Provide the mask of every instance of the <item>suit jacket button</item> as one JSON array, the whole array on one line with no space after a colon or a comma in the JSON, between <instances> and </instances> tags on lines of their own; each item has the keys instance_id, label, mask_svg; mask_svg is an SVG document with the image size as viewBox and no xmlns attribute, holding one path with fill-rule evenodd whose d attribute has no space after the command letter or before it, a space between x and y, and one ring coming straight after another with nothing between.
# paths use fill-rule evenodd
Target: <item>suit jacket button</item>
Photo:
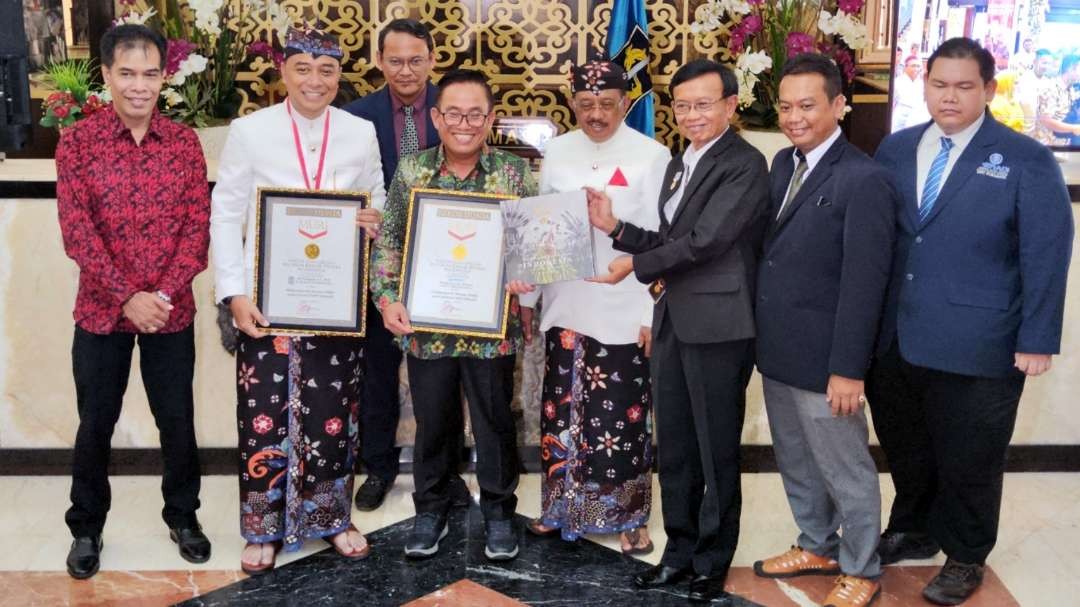
<instances>
[{"instance_id":1,"label":"suit jacket button","mask_svg":"<svg viewBox=\"0 0 1080 607\"><path fill-rule=\"evenodd\" d=\"M768 267L774 267L775 264L774 263L772 260L768 260L767 263Z\"/></svg>"},{"instance_id":2,"label":"suit jacket button","mask_svg":"<svg viewBox=\"0 0 1080 607\"><path fill-rule=\"evenodd\" d=\"M759 297L762 302L767 302L767 297L763 295Z\"/></svg>"},{"instance_id":3,"label":"suit jacket button","mask_svg":"<svg viewBox=\"0 0 1080 607\"><path fill-rule=\"evenodd\" d=\"M914 277L914 275L910 273L907 273L905 277L907 281L912 281Z\"/></svg>"},{"instance_id":4,"label":"suit jacket button","mask_svg":"<svg viewBox=\"0 0 1080 607\"><path fill-rule=\"evenodd\" d=\"M921 243L923 242L923 238L921 236L917 236L915 239L916 244L917 243Z\"/></svg>"}]
</instances>

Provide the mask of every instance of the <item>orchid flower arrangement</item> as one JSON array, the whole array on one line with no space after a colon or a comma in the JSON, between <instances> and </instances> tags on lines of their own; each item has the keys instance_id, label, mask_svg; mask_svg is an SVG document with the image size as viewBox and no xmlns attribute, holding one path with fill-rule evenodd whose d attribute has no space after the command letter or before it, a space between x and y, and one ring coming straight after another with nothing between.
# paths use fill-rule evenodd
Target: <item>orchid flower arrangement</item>
<instances>
[{"instance_id":1,"label":"orchid flower arrangement","mask_svg":"<svg viewBox=\"0 0 1080 607\"><path fill-rule=\"evenodd\" d=\"M285 32L292 19L279 2L272 0L193 0L120 0L128 9L115 23L139 23L157 27L168 39L163 96L164 104L163 113L186 124L202 127L236 117L241 100L235 84L238 68L250 60L263 59L276 69L281 63ZM157 2L158 6L139 6L146 1Z\"/></svg>"},{"instance_id":2,"label":"orchid flower arrangement","mask_svg":"<svg viewBox=\"0 0 1080 607\"><path fill-rule=\"evenodd\" d=\"M868 45L868 33L860 15L866 0L707 0L696 9L692 32L701 37L726 34L726 55L734 60L734 70L739 82L739 112L746 126L775 128L777 124L776 106L782 67L788 57L807 52L819 52L832 57L849 83L855 76L854 51Z\"/></svg>"}]
</instances>

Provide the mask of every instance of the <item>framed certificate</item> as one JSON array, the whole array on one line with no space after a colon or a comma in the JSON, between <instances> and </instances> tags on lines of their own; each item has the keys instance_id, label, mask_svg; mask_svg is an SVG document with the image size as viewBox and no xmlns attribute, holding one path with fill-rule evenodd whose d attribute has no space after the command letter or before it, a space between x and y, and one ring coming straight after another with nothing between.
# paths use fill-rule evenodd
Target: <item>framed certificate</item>
<instances>
[{"instance_id":1,"label":"framed certificate","mask_svg":"<svg viewBox=\"0 0 1080 607\"><path fill-rule=\"evenodd\" d=\"M270 323L269 331L276 334L329 335L362 337L365 333L368 280L368 238L356 225L357 210L370 205L370 195L365 192L322 191L260 188L257 194L254 294L254 303Z\"/></svg>"},{"instance_id":2,"label":"framed certificate","mask_svg":"<svg viewBox=\"0 0 1080 607\"><path fill-rule=\"evenodd\" d=\"M505 287L505 271L503 259L503 222L500 203L513 197L502 195L413 188L409 200L399 297L408 312L411 325L415 331L495 338L505 338L510 296Z\"/></svg>"}]
</instances>

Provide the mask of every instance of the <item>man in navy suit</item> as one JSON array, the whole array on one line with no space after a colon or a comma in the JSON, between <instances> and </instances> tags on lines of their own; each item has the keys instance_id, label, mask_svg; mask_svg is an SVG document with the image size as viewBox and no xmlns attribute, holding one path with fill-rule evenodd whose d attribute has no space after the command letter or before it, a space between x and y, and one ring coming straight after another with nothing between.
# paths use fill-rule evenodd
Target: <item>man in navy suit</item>
<instances>
[{"instance_id":1,"label":"man in navy suit","mask_svg":"<svg viewBox=\"0 0 1080 607\"><path fill-rule=\"evenodd\" d=\"M386 79L386 86L346 106L344 110L374 123L381 155L384 183L388 188L396 171L399 157L438 145L439 136L431 120L429 108L434 106L437 89L429 80L434 61L432 36L424 25L412 19L394 19L381 30L378 39L376 62ZM371 302L368 308L367 331L364 347L366 366L363 398L360 415L361 445L360 460L368 472L368 477L358 490L354 499L359 510L368 511L379 508L399 472L399 456L395 441L400 412L398 376L402 353L393 340L392 334L385 328L377 307ZM467 505L468 490L459 476L453 476L450 489L455 505ZM463 437L463 429L456 434Z\"/></svg>"},{"instance_id":2,"label":"man in navy suit","mask_svg":"<svg viewBox=\"0 0 1080 607\"><path fill-rule=\"evenodd\" d=\"M1006 453L1026 377L1046 373L1060 346L1067 272L1073 235L1073 218L1062 173L1048 148L999 124L985 109L996 89L993 55L971 40L956 37L943 43L929 59L925 91L932 122L892 134L881 144L876 157L894 177L904 202L897 216L898 240L877 354L866 383L875 427L888 460L897 494L879 549L883 563L931 555L944 548L948 561L922 594L936 604L961 604L982 582L984 562L996 542Z\"/></svg>"},{"instance_id":3,"label":"man in navy suit","mask_svg":"<svg viewBox=\"0 0 1080 607\"><path fill-rule=\"evenodd\" d=\"M778 467L800 533L796 545L782 554L753 564L758 576L773 578L841 574L824 604L836 606L866 606L880 594L880 561L876 550L880 531L880 494L877 470L869 452L863 381L873 353L890 274L899 198L886 170L845 140L839 127L846 105L839 68L823 54L799 54L783 67L778 106L780 127L795 146L779 151L772 164L770 220L758 269L758 295L755 308L757 365L763 377L764 396Z\"/></svg>"}]
</instances>

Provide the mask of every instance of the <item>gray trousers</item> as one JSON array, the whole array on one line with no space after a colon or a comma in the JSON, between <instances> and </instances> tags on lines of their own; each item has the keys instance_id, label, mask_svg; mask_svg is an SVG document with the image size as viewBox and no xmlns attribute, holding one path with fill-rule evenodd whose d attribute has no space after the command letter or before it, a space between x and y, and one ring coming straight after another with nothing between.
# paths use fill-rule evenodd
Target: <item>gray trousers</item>
<instances>
[{"instance_id":1,"label":"gray trousers","mask_svg":"<svg viewBox=\"0 0 1080 607\"><path fill-rule=\"evenodd\" d=\"M798 545L809 552L838 560L843 574L873 579L881 574L880 560L876 550L879 541L881 509L878 475L868 449L868 428L864 410L849 416L833 417L825 394L804 390L763 376L764 395L776 459L794 519L800 530Z\"/></svg>"}]
</instances>

